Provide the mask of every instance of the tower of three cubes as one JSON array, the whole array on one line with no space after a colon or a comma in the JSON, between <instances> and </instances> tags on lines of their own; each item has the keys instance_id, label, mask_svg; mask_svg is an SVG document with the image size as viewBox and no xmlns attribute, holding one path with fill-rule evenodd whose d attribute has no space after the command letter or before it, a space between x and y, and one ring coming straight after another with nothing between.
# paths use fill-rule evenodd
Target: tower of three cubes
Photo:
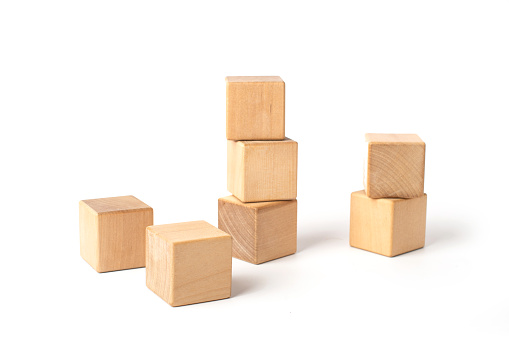
<instances>
[{"instance_id":1,"label":"tower of three cubes","mask_svg":"<svg viewBox=\"0 0 509 339\"><path fill-rule=\"evenodd\" d=\"M281 78L276 76L250 77L226 77L226 115L227 155L228 159L227 170L227 186L232 195L218 200L218 227L232 236L232 256L251 263L258 264L295 253L297 240L297 157L298 151L297 142L285 137L285 84Z\"/></svg>"},{"instance_id":2,"label":"tower of three cubes","mask_svg":"<svg viewBox=\"0 0 509 339\"><path fill-rule=\"evenodd\" d=\"M364 173L364 184L365 190L352 193L351 198L350 223L350 246L391 257L424 247L425 240L427 196L424 191L425 144L416 134L366 134L366 157Z\"/></svg>"}]
</instances>

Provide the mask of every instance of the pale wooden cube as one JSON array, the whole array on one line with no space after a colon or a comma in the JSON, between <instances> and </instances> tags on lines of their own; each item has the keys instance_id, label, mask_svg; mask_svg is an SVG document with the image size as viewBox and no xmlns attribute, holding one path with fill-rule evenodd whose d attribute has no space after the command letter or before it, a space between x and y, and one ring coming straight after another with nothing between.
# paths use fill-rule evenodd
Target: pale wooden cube
<instances>
[{"instance_id":1,"label":"pale wooden cube","mask_svg":"<svg viewBox=\"0 0 509 339\"><path fill-rule=\"evenodd\" d=\"M204 221L188 222L147 227L147 244L146 281L147 287L172 306L179 306L222 299L231 297L232 259L232 241L230 235Z\"/></svg>"},{"instance_id":2,"label":"pale wooden cube","mask_svg":"<svg viewBox=\"0 0 509 339\"><path fill-rule=\"evenodd\" d=\"M218 227L232 236L233 240L232 251L233 257L252 263L257 264L294 254L297 248L297 200L250 203L243 203L233 196L218 199Z\"/></svg>"},{"instance_id":3,"label":"pale wooden cube","mask_svg":"<svg viewBox=\"0 0 509 339\"><path fill-rule=\"evenodd\" d=\"M118 197L84 200L79 202L80 254L97 272L103 272L135 268L145 267L145 228L153 224L153 209L133 196L123 196Z\"/></svg>"},{"instance_id":4,"label":"pale wooden cube","mask_svg":"<svg viewBox=\"0 0 509 339\"><path fill-rule=\"evenodd\" d=\"M281 140L285 138L285 84L281 78L277 76L230 76L226 78L226 135L228 140Z\"/></svg>"},{"instance_id":5,"label":"pale wooden cube","mask_svg":"<svg viewBox=\"0 0 509 339\"><path fill-rule=\"evenodd\" d=\"M297 196L297 169L298 143L288 138L281 141L228 141L228 150L227 155L228 159L227 176L228 190L236 197L243 202L253 202L283 200L294 200Z\"/></svg>"},{"instance_id":6,"label":"pale wooden cube","mask_svg":"<svg viewBox=\"0 0 509 339\"><path fill-rule=\"evenodd\" d=\"M410 199L390 198L374 199L367 197L364 191L359 191L351 194L350 226L350 246L391 257L424 247L425 241L426 215L427 194Z\"/></svg>"},{"instance_id":7,"label":"pale wooden cube","mask_svg":"<svg viewBox=\"0 0 509 339\"><path fill-rule=\"evenodd\" d=\"M367 196L371 198L412 198L422 196L424 192L425 147L425 143L416 134L375 134L367 133L366 138L367 150L364 177L364 185Z\"/></svg>"}]
</instances>

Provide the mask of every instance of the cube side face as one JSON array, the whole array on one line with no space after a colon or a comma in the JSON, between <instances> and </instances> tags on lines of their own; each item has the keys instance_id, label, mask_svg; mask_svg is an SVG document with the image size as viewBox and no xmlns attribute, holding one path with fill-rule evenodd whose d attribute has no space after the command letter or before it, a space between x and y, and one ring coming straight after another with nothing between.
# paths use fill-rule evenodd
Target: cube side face
<instances>
[{"instance_id":1,"label":"cube side face","mask_svg":"<svg viewBox=\"0 0 509 339\"><path fill-rule=\"evenodd\" d=\"M150 208L141 210L125 211L110 213L101 213L98 218L99 236L99 271L103 272L134 268L145 267L145 241L146 227L153 225L153 210Z\"/></svg>"},{"instance_id":2,"label":"cube side face","mask_svg":"<svg viewBox=\"0 0 509 339\"><path fill-rule=\"evenodd\" d=\"M218 228L223 231L231 235L232 239L232 256L238 259L253 263L256 263L255 232L255 209L254 209L220 199L218 201Z\"/></svg>"},{"instance_id":3,"label":"cube side face","mask_svg":"<svg viewBox=\"0 0 509 339\"><path fill-rule=\"evenodd\" d=\"M241 200L245 200L244 194L245 190L245 169L244 152L245 148L242 142L232 141L234 140L227 140L227 187L228 191Z\"/></svg>"},{"instance_id":4,"label":"cube side face","mask_svg":"<svg viewBox=\"0 0 509 339\"><path fill-rule=\"evenodd\" d=\"M99 243L98 220L98 215L88 206L84 202L80 201L79 206L79 221L80 243L80 253L81 257L97 271L99 266Z\"/></svg>"},{"instance_id":5,"label":"cube side face","mask_svg":"<svg viewBox=\"0 0 509 339\"><path fill-rule=\"evenodd\" d=\"M264 207L257 210L256 221L256 262L257 264L283 257L295 253L297 249L297 200L285 202L275 202L273 206Z\"/></svg>"},{"instance_id":6,"label":"cube side face","mask_svg":"<svg viewBox=\"0 0 509 339\"><path fill-rule=\"evenodd\" d=\"M226 81L226 121L227 139L232 140L281 140L285 138L285 85L283 81L273 82L232 82Z\"/></svg>"},{"instance_id":7,"label":"cube side face","mask_svg":"<svg viewBox=\"0 0 509 339\"><path fill-rule=\"evenodd\" d=\"M229 298L231 294L232 256L232 241L230 235L226 235L221 237L216 237L187 242L178 242L173 244L173 256L171 260L173 267L173 271L171 287L172 290L170 302L171 306L180 306L184 305Z\"/></svg>"},{"instance_id":8,"label":"cube side face","mask_svg":"<svg viewBox=\"0 0 509 339\"><path fill-rule=\"evenodd\" d=\"M149 227L146 231L146 283L147 287L169 304L172 298L171 292L172 272L172 257L173 259L172 245L163 239L159 237L153 232L151 232Z\"/></svg>"},{"instance_id":9,"label":"cube side face","mask_svg":"<svg viewBox=\"0 0 509 339\"><path fill-rule=\"evenodd\" d=\"M371 199L367 197L363 191L352 193L351 198L350 221L350 246L380 254L387 256L392 256L392 250L393 242L392 238L394 214L394 202L388 199Z\"/></svg>"},{"instance_id":10,"label":"cube side face","mask_svg":"<svg viewBox=\"0 0 509 339\"><path fill-rule=\"evenodd\" d=\"M371 198L414 198L424 195L425 143L369 143L368 148L365 183L365 188L367 196Z\"/></svg>"},{"instance_id":11,"label":"cube side face","mask_svg":"<svg viewBox=\"0 0 509 339\"><path fill-rule=\"evenodd\" d=\"M243 198L238 198L244 202L268 201L283 200L295 200L297 196L297 178L298 144L293 141L271 141L263 143L250 143L245 146L244 163L244 191Z\"/></svg>"},{"instance_id":12,"label":"cube side face","mask_svg":"<svg viewBox=\"0 0 509 339\"><path fill-rule=\"evenodd\" d=\"M417 198L401 200L395 202L394 215L393 238L393 244L392 255L394 256L424 247L425 243L426 219L427 195L422 196Z\"/></svg>"}]
</instances>

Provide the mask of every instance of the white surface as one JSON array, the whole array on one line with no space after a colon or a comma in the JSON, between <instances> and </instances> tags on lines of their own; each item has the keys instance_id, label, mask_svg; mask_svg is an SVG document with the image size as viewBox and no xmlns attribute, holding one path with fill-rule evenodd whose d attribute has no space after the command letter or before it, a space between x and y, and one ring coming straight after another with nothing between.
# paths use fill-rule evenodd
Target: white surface
<instances>
[{"instance_id":1,"label":"white surface","mask_svg":"<svg viewBox=\"0 0 509 339\"><path fill-rule=\"evenodd\" d=\"M1 1L0 6L0 32L1 256L0 303L3 313L0 337L131 338L172 337L189 333L222 338L322 337L363 338L478 337L501 338L509 335L507 179L507 115L509 108L509 3L505 1L374 1L278 3L274 1L240 2L214 1L177 5L162 1ZM156 224L203 219L217 225L217 199L226 194L225 75L280 75L286 82L287 135L299 142L299 231L298 254L258 266L234 260L232 299L172 309L145 287L144 268L98 275L79 257L78 200L132 194L154 207ZM365 132L418 133L427 144L426 183L428 198L427 247L392 259L348 247L350 192L362 189L363 142Z\"/></svg>"}]
</instances>

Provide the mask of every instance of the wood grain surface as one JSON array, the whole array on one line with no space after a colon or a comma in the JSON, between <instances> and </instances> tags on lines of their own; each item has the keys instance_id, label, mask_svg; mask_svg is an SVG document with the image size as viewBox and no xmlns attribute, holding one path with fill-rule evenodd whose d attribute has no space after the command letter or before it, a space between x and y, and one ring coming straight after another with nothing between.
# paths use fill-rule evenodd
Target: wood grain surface
<instances>
[{"instance_id":1,"label":"wood grain surface","mask_svg":"<svg viewBox=\"0 0 509 339\"><path fill-rule=\"evenodd\" d=\"M427 195L411 199L389 198L373 199L366 196L365 191L351 193L350 228L350 246L391 257L424 247L425 242L426 214Z\"/></svg>"},{"instance_id":2,"label":"wood grain surface","mask_svg":"<svg viewBox=\"0 0 509 339\"><path fill-rule=\"evenodd\" d=\"M228 190L236 197L243 202L253 202L283 200L294 200L297 196L297 173L298 143L292 140L287 138L285 140L279 141L233 141L229 140L227 149L228 155L227 176Z\"/></svg>"},{"instance_id":3,"label":"wood grain surface","mask_svg":"<svg viewBox=\"0 0 509 339\"><path fill-rule=\"evenodd\" d=\"M145 228L153 224L153 209L133 196L118 197L84 200L79 202L80 249L81 256L98 272L103 272L142 267L145 267Z\"/></svg>"},{"instance_id":4,"label":"wood grain surface","mask_svg":"<svg viewBox=\"0 0 509 339\"><path fill-rule=\"evenodd\" d=\"M250 203L243 203L233 196L218 199L218 224L219 228L232 236L233 240L232 251L233 257L255 264L258 264L295 253L297 248L297 200Z\"/></svg>"},{"instance_id":5,"label":"wood grain surface","mask_svg":"<svg viewBox=\"0 0 509 339\"><path fill-rule=\"evenodd\" d=\"M195 221L182 223L153 226L147 227L147 242L146 281L147 287L172 306L179 306L221 299L229 298L231 294L232 260L232 241L231 236L215 227L204 221Z\"/></svg>"},{"instance_id":6,"label":"wood grain surface","mask_svg":"<svg viewBox=\"0 0 509 339\"><path fill-rule=\"evenodd\" d=\"M285 138L285 83L279 76L256 76L252 77L246 76L231 76L226 78L226 135L228 140L281 140Z\"/></svg>"},{"instance_id":7,"label":"wood grain surface","mask_svg":"<svg viewBox=\"0 0 509 339\"><path fill-rule=\"evenodd\" d=\"M424 192L425 147L425 143L415 134L375 134L367 133L366 138L367 153L364 174L364 185L367 196L371 198L412 198L422 196Z\"/></svg>"}]
</instances>

